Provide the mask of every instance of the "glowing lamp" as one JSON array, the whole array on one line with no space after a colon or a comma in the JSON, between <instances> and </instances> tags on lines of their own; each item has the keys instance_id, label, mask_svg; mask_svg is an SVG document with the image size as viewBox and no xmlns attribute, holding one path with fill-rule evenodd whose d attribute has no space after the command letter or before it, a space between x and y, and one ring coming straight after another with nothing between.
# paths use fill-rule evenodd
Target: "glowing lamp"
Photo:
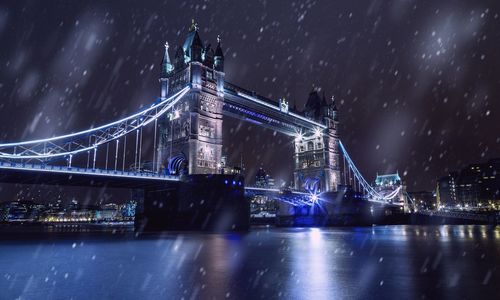
<instances>
[{"instance_id":1,"label":"glowing lamp","mask_svg":"<svg viewBox=\"0 0 500 300\"><path fill-rule=\"evenodd\" d=\"M311 196L311 201L312 203L316 203L318 200L318 195L314 194L312 195Z\"/></svg>"}]
</instances>

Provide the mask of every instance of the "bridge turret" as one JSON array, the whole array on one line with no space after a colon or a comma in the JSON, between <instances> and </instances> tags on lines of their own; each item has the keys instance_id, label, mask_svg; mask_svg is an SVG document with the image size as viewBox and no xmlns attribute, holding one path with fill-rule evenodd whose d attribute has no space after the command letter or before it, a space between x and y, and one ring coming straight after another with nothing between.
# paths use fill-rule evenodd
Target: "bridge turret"
<instances>
[{"instance_id":1,"label":"bridge turret","mask_svg":"<svg viewBox=\"0 0 500 300\"><path fill-rule=\"evenodd\" d=\"M223 52L221 46L221 39L219 35L217 38L217 40L218 44L215 52L214 61L214 69L217 71L223 72L224 70L224 57Z\"/></svg>"},{"instance_id":2,"label":"bridge turret","mask_svg":"<svg viewBox=\"0 0 500 300\"><path fill-rule=\"evenodd\" d=\"M191 85L191 90L172 107L172 111L166 114L165 118L158 122L159 126L160 140L158 151L157 172L176 174L180 173L179 163L172 163L179 157L183 158L182 164L186 165L189 174L211 174L218 173L219 169L217 165L221 163L222 141L222 111L224 99L224 75L221 61L223 57L219 39L216 53L212 50L210 45L204 46L198 32L198 25L193 21L182 46L177 49L174 61L174 71L167 74L166 82L167 88L166 95L172 95L187 85Z\"/></svg>"},{"instance_id":3,"label":"bridge turret","mask_svg":"<svg viewBox=\"0 0 500 300\"><path fill-rule=\"evenodd\" d=\"M198 24L192 19L192 24L189 30L189 32L185 40L182 49L183 47L186 62L194 61L197 62L203 62L204 49L203 44L200 37L198 33Z\"/></svg>"},{"instance_id":4,"label":"bridge turret","mask_svg":"<svg viewBox=\"0 0 500 300\"><path fill-rule=\"evenodd\" d=\"M170 45L166 41L165 46L165 51L163 59L161 65L160 79L161 85L161 98L164 99L167 97L168 93L168 82L167 77L173 72L174 68L171 62L168 50Z\"/></svg>"},{"instance_id":5,"label":"bridge turret","mask_svg":"<svg viewBox=\"0 0 500 300\"><path fill-rule=\"evenodd\" d=\"M211 44L208 44L205 49L204 52L204 59L203 64L208 67L211 68L213 68L214 62L214 52L212 48L211 49Z\"/></svg>"},{"instance_id":6,"label":"bridge turret","mask_svg":"<svg viewBox=\"0 0 500 300\"><path fill-rule=\"evenodd\" d=\"M323 124L327 127L323 129L319 127L312 133L301 133L295 140L295 155L296 169L294 173L295 189L309 189L314 188L315 192L336 191L337 187L340 182L340 171L338 141L338 125L337 110L334 101L327 103L325 95L320 96L317 89L313 88L309 95L303 112L306 117L319 123Z\"/></svg>"},{"instance_id":7,"label":"bridge turret","mask_svg":"<svg viewBox=\"0 0 500 300\"><path fill-rule=\"evenodd\" d=\"M186 59L184 50L182 47L178 47L175 54L174 65L174 69L177 70L182 70L186 65Z\"/></svg>"},{"instance_id":8,"label":"bridge turret","mask_svg":"<svg viewBox=\"0 0 500 300\"><path fill-rule=\"evenodd\" d=\"M174 69L174 67L171 61L169 54L169 45L167 41L165 44L165 51L163 59L161 65L161 75L160 73L161 78L164 78L168 76Z\"/></svg>"},{"instance_id":9,"label":"bridge turret","mask_svg":"<svg viewBox=\"0 0 500 300\"><path fill-rule=\"evenodd\" d=\"M312 120L319 121L321 121L322 113L322 108L323 102L321 98L318 93L317 89L313 87L313 89L309 94L306 104L304 108L304 115L308 118Z\"/></svg>"}]
</instances>

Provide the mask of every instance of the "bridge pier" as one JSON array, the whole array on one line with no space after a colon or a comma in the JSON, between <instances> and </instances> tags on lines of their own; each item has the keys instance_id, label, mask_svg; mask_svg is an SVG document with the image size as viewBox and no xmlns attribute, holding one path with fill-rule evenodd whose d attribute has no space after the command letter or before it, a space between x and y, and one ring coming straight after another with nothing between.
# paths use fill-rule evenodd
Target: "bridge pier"
<instances>
[{"instance_id":1,"label":"bridge pier","mask_svg":"<svg viewBox=\"0 0 500 300\"><path fill-rule=\"evenodd\" d=\"M329 192L323 193L319 196L319 200L314 205L294 206L285 202L279 202L279 207L276 220L277 226L294 227L312 227L335 226L366 226L374 224L384 224L389 222L393 219L401 219L403 212L399 211L399 207L393 207L380 203L370 202L363 199L360 194L348 189L346 190L341 188L336 192Z\"/></svg>"},{"instance_id":2,"label":"bridge pier","mask_svg":"<svg viewBox=\"0 0 500 300\"><path fill-rule=\"evenodd\" d=\"M175 187L153 188L145 189L143 207L142 211L137 211L135 225L137 231L192 230L221 232L226 231L247 231L250 226L250 203L244 196L244 185L243 178L232 175L200 175L186 175Z\"/></svg>"}]
</instances>

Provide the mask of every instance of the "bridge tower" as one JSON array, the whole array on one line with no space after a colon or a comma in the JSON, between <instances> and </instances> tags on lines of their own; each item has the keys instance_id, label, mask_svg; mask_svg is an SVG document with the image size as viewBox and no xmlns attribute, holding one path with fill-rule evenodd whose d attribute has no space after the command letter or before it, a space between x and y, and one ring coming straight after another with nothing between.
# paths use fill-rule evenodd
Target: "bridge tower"
<instances>
[{"instance_id":1,"label":"bridge tower","mask_svg":"<svg viewBox=\"0 0 500 300\"><path fill-rule=\"evenodd\" d=\"M338 118L338 112L333 96L330 103L327 102L324 94L321 98L317 90L313 90L310 94L303 112L306 117L317 122L325 125L327 129L322 129L318 127L313 135L308 135L305 133L299 133L295 139L295 160L294 187L301 190L305 189L316 193L321 192L336 191L340 181L339 145L338 128L339 123Z\"/></svg>"},{"instance_id":2,"label":"bridge tower","mask_svg":"<svg viewBox=\"0 0 500 300\"><path fill-rule=\"evenodd\" d=\"M178 102L172 108L158 123L159 133L159 140L157 152L156 171L161 173L180 174L214 174L218 172L222 148L222 120L224 77L224 57L219 37L215 51L211 48L211 44L204 46L198 32L198 25L193 21L183 45L177 48L173 62L170 58L168 44L165 45L165 53L162 63L160 80L161 86L161 98L165 99L179 91L187 85L191 85L192 89Z\"/></svg>"}]
</instances>

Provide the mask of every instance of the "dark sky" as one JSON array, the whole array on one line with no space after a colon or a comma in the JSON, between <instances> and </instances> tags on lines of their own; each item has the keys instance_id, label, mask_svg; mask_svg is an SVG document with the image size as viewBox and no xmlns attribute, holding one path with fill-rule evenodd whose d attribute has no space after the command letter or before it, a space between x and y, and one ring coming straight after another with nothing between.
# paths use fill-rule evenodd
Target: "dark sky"
<instances>
[{"instance_id":1,"label":"dark sky","mask_svg":"<svg viewBox=\"0 0 500 300\"><path fill-rule=\"evenodd\" d=\"M434 188L436 178L451 170L500 155L500 3L496 1L415 1L411 0L339 1L118 1L0 1L0 141L12 141L43 137L84 129L108 122L136 111L141 106L152 102L159 94L158 73L166 39L174 46L182 42L193 17L199 22L201 38L214 44L217 34L221 35L226 58L226 80L273 98L285 97L302 108L313 85L322 89L329 97L333 94L339 102L342 140L367 180L372 181L377 173L400 171L411 190ZM274 177L291 179L292 164L290 140L248 125L227 121L225 149L235 163L243 144L245 162L251 177L257 167L264 166Z\"/></svg>"}]
</instances>

